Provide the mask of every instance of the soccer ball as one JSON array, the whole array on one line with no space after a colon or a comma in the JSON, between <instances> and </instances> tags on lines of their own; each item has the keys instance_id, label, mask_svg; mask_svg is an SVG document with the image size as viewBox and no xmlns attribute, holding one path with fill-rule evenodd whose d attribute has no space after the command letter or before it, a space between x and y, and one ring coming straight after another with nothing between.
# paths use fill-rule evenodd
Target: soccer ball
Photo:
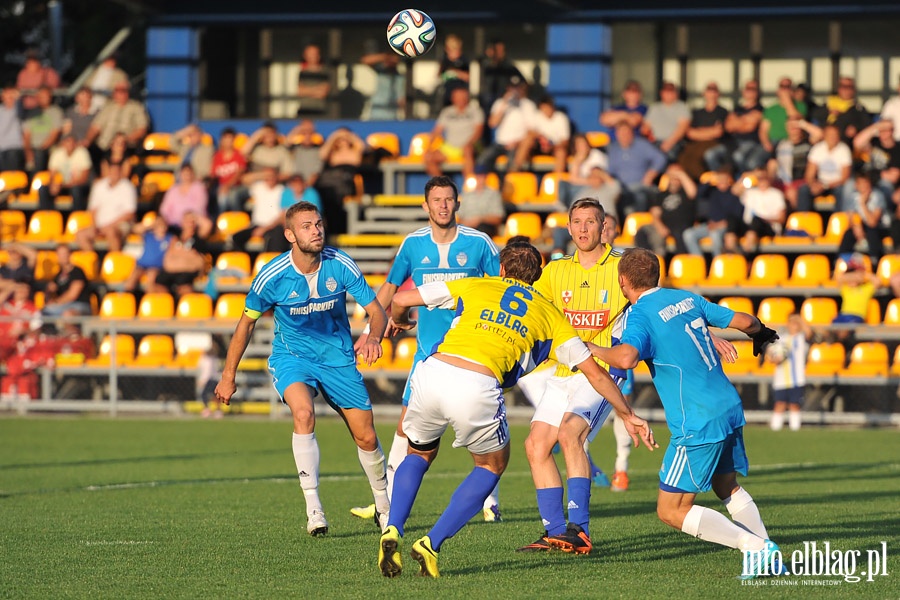
<instances>
[{"instance_id":1,"label":"soccer ball","mask_svg":"<svg viewBox=\"0 0 900 600\"><path fill-rule=\"evenodd\" d=\"M788 350L787 346L780 342L776 342L769 345L765 353L767 360L776 365L777 365L785 361L788 357Z\"/></svg>"},{"instance_id":2,"label":"soccer ball","mask_svg":"<svg viewBox=\"0 0 900 600\"><path fill-rule=\"evenodd\" d=\"M391 20L387 29L387 39L390 46L397 54L411 58L415 58L428 52L434 44L436 36L435 22L425 13L415 9L406 9L397 13Z\"/></svg>"}]
</instances>

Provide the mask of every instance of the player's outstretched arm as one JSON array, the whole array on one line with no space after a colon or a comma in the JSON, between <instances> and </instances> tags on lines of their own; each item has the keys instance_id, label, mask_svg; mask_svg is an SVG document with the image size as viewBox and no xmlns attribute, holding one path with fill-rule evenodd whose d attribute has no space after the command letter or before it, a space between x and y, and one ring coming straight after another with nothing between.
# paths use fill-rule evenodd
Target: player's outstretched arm
<instances>
[{"instance_id":1,"label":"player's outstretched arm","mask_svg":"<svg viewBox=\"0 0 900 600\"><path fill-rule=\"evenodd\" d=\"M377 298L364 307L369 317L369 323L370 331L365 340L356 350L366 364L370 366L381 357L383 352L381 342L384 335L387 324L387 317L384 309Z\"/></svg>"},{"instance_id":2,"label":"player's outstretched arm","mask_svg":"<svg viewBox=\"0 0 900 600\"><path fill-rule=\"evenodd\" d=\"M392 309L391 319L393 326L400 330L408 330L415 326L416 322L409 319L409 309L416 306L424 306L425 303L419 290L413 289L397 293L394 297L391 305Z\"/></svg>"},{"instance_id":3,"label":"player's outstretched arm","mask_svg":"<svg viewBox=\"0 0 900 600\"><path fill-rule=\"evenodd\" d=\"M221 379L214 392L217 399L227 405L230 404L230 399L236 390L235 377L238 365L248 345L257 321L256 317L252 318L245 313L240 318L228 348Z\"/></svg>"},{"instance_id":4,"label":"player's outstretched arm","mask_svg":"<svg viewBox=\"0 0 900 600\"><path fill-rule=\"evenodd\" d=\"M394 294L397 292L398 287L397 285L385 282L379 289L376 295L376 299L385 311L389 311ZM361 349L366 343L371 330L371 321L367 326L354 345L354 351L359 354ZM388 320L384 335L389 336L393 336L395 332L392 332L392 324Z\"/></svg>"},{"instance_id":5,"label":"player's outstretched arm","mask_svg":"<svg viewBox=\"0 0 900 600\"><path fill-rule=\"evenodd\" d=\"M619 344L613 347L602 347L590 342L585 342L591 353L595 357L613 367L621 369L634 369L637 365L639 361L639 353L636 348L628 344Z\"/></svg>"},{"instance_id":6,"label":"player's outstretched arm","mask_svg":"<svg viewBox=\"0 0 900 600\"><path fill-rule=\"evenodd\" d=\"M740 330L748 335L753 340L753 352L754 356L759 356L765 352L767 346L780 338L775 331L767 327L756 317L746 313L736 311L728 327Z\"/></svg>"}]
</instances>

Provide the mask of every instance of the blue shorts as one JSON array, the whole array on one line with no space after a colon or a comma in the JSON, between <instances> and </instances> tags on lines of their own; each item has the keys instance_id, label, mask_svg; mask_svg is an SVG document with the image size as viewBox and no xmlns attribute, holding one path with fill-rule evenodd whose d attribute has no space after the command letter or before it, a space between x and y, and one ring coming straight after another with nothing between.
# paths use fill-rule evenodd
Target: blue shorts
<instances>
[{"instance_id":1,"label":"blue shorts","mask_svg":"<svg viewBox=\"0 0 900 600\"><path fill-rule=\"evenodd\" d=\"M300 359L290 354L272 354L268 361L268 367L273 379L274 386L283 402L286 388L295 383L303 383L322 394L325 400L334 408L371 410L371 402L361 374L355 364L341 367L331 367Z\"/></svg>"},{"instance_id":2,"label":"blue shorts","mask_svg":"<svg viewBox=\"0 0 900 600\"><path fill-rule=\"evenodd\" d=\"M748 471L748 462L743 441L742 428L737 428L724 441L695 446L681 446L670 444L667 449L659 475L660 481L659 490L675 493L696 493L710 491L713 475L736 472L746 476Z\"/></svg>"},{"instance_id":3,"label":"blue shorts","mask_svg":"<svg viewBox=\"0 0 900 600\"><path fill-rule=\"evenodd\" d=\"M773 395L775 402L785 402L791 404L801 405L803 403L805 392L805 386L801 386L797 387L789 388L786 389L774 390Z\"/></svg>"},{"instance_id":4,"label":"blue shorts","mask_svg":"<svg viewBox=\"0 0 900 600\"><path fill-rule=\"evenodd\" d=\"M402 406L408 406L412 395L411 384L412 378L415 371L416 367L428 357L427 355L416 352L414 357L414 361L409 373L402 397Z\"/></svg>"}]
</instances>

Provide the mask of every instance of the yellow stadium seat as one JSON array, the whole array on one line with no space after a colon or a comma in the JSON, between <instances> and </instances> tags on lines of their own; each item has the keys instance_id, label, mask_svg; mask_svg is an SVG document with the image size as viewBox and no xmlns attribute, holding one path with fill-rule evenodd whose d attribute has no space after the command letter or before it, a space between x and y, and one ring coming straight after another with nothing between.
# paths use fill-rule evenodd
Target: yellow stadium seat
<instances>
[{"instance_id":1,"label":"yellow stadium seat","mask_svg":"<svg viewBox=\"0 0 900 600\"><path fill-rule=\"evenodd\" d=\"M633 212L626 217L622 227L622 234L616 243L630 244L633 243L634 238L638 230L645 225L650 225L653 221L653 216L648 212ZM704 269L705 272L705 264Z\"/></svg>"},{"instance_id":2,"label":"yellow stadium seat","mask_svg":"<svg viewBox=\"0 0 900 600\"><path fill-rule=\"evenodd\" d=\"M796 257L790 277L784 285L795 287L816 287L824 285L828 285L831 279L831 269L829 260L827 256L820 254L804 254Z\"/></svg>"},{"instance_id":3,"label":"yellow stadium seat","mask_svg":"<svg viewBox=\"0 0 900 600\"><path fill-rule=\"evenodd\" d=\"M730 296L721 298L718 303L721 306L728 308L737 312L743 312L751 315L754 313L752 300L750 298L741 296Z\"/></svg>"},{"instance_id":4,"label":"yellow stadium seat","mask_svg":"<svg viewBox=\"0 0 900 600\"><path fill-rule=\"evenodd\" d=\"M789 279L788 263L785 256L778 254L762 254L755 257L751 265L748 280L742 285L757 287L774 287L779 286Z\"/></svg>"},{"instance_id":5,"label":"yellow stadium seat","mask_svg":"<svg viewBox=\"0 0 900 600\"><path fill-rule=\"evenodd\" d=\"M130 365L134 361L135 345L134 339L131 335L121 334L116 334L115 341L108 335L104 336L100 345L97 357L86 361L86 366L100 367L113 365L122 366Z\"/></svg>"},{"instance_id":6,"label":"yellow stadium seat","mask_svg":"<svg viewBox=\"0 0 900 600\"><path fill-rule=\"evenodd\" d=\"M568 213L564 212L552 212L547 217L546 224L548 228L554 228L567 227L569 220Z\"/></svg>"},{"instance_id":7,"label":"yellow stadium seat","mask_svg":"<svg viewBox=\"0 0 900 600\"><path fill-rule=\"evenodd\" d=\"M241 279L249 278L251 271L251 263L249 255L245 252L236 251L222 252L217 259L215 265L216 269L240 273L240 275L229 275L225 277L220 277L218 281L223 284L235 283Z\"/></svg>"},{"instance_id":8,"label":"yellow stadium seat","mask_svg":"<svg viewBox=\"0 0 900 600\"><path fill-rule=\"evenodd\" d=\"M895 350L891 367L890 374L896 376L900 376L900 345Z\"/></svg>"},{"instance_id":9,"label":"yellow stadium seat","mask_svg":"<svg viewBox=\"0 0 900 600\"><path fill-rule=\"evenodd\" d=\"M719 359L726 374L741 374L750 373L758 367L759 363L758 358L753 356L753 342L750 340L737 340L732 342L736 349L738 355L735 363L728 363Z\"/></svg>"},{"instance_id":10,"label":"yellow stadium seat","mask_svg":"<svg viewBox=\"0 0 900 600\"><path fill-rule=\"evenodd\" d=\"M882 283L882 285L888 286L892 276L900 272L900 254L888 254L881 257L875 271ZM896 248L895 251L900 251L900 248Z\"/></svg>"},{"instance_id":11,"label":"yellow stadium seat","mask_svg":"<svg viewBox=\"0 0 900 600\"><path fill-rule=\"evenodd\" d=\"M847 213L843 212L835 212L830 217L826 226L824 235L818 239L818 243L827 244L839 244L845 232L849 227L850 221Z\"/></svg>"},{"instance_id":12,"label":"yellow stadium seat","mask_svg":"<svg viewBox=\"0 0 900 600\"><path fill-rule=\"evenodd\" d=\"M107 253L103 260L101 268L101 279L108 284L117 284L122 283L130 277L135 268L136 260L132 255L118 251L112 251Z\"/></svg>"},{"instance_id":13,"label":"yellow stadium seat","mask_svg":"<svg viewBox=\"0 0 900 600\"><path fill-rule=\"evenodd\" d=\"M394 356L392 368L402 370L408 370L412 368L413 361L417 348L416 337L407 337L399 340L396 345L394 352Z\"/></svg>"},{"instance_id":14,"label":"yellow stadium seat","mask_svg":"<svg viewBox=\"0 0 900 600\"><path fill-rule=\"evenodd\" d=\"M229 237L237 232L251 227L250 215L242 211L228 211L220 214L216 221L216 225L217 233L224 237Z\"/></svg>"},{"instance_id":15,"label":"yellow stadium seat","mask_svg":"<svg viewBox=\"0 0 900 600\"><path fill-rule=\"evenodd\" d=\"M249 136L247 134L242 132L238 132L235 136L233 144L235 150L240 151L247 142L249 140Z\"/></svg>"},{"instance_id":16,"label":"yellow stadium seat","mask_svg":"<svg viewBox=\"0 0 900 600\"><path fill-rule=\"evenodd\" d=\"M0 210L0 242L17 240L24 236L27 224L25 213L19 210Z\"/></svg>"},{"instance_id":17,"label":"yellow stadium seat","mask_svg":"<svg viewBox=\"0 0 900 600\"><path fill-rule=\"evenodd\" d=\"M836 342L834 343L819 343L813 344L810 348L807 361L806 372L808 376L829 376L837 374L844 367L845 357L845 350L842 344Z\"/></svg>"},{"instance_id":18,"label":"yellow stadium seat","mask_svg":"<svg viewBox=\"0 0 900 600\"><path fill-rule=\"evenodd\" d=\"M398 136L392 132L373 132L366 137L366 143L370 148L377 149L382 149L390 153L392 157L397 157L400 153L400 142Z\"/></svg>"},{"instance_id":19,"label":"yellow stadium seat","mask_svg":"<svg viewBox=\"0 0 900 600\"><path fill-rule=\"evenodd\" d=\"M541 238L542 231L542 227L539 215L535 213L512 213L507 217L504 235L497 239L497 243L503 244L510 238L514 236L525 236L533 241Z\"/></svg>"},{"instance_id":20,"label":"yellow stadium seat","mask_svg":"<svg viewBox=\"0 0 900 600\"><path fill-rule=\"evenodd\" d=\"M822 297L816 298L807 298L801 306L800 311L801 315L805 321L811 325L824 325L831 324L838 313L837 303L834 298Z\"/></svg>"},{"instance_id":21,"label":"yellow stadium seat","mask_svg":"<svg viewBox=\"0 0 900 600\"><path fill-rule=\"evenodd\" d=\"M506 174L503 183L503 199L514 204L519 204L535 202L538 195L538 184L536 174L528 172L512 172Z\"/></svg>"},{"instance_id":22,"label":"yellow stadium seat","mask_svg":"<svg viewBox=\"0 0 900 600\"><path fill-rule=\"evenodd\" d=\"M145 294L142 298L138 307L137 316L142 319L171 319L174 315L174 299L171 294L164 292L155 292Z\"/></svg>"},{"instance_id":23,"label":"yellow stadium seat","mask_svg":"<svg viewBox=\"0 0 900 600\"><path fill-rule=\"evenodd\" d=\"M144 139L143 146L146 151L169 152L171 151L171 134L166 132L154 132L148 134Z\"/></svg>"},{"instance_id":24,"label":"yellow stadium seat","mask_svg":"<svg viewBox=\"0 0 900 600\"><path fill-rule=\"evenodd\" d=\"M676 254L672 259L669 265L668 276L669 282L673 287L680 288L695 286L706 277L706 264L704 258L701 256L690 254Z\"/></svg>"},{"instance_id":25,"label":"yellow stadium seat","mask_svg":"<svg viewBox=\"0 0 900 600\"><path fill-rule=\"evenodd\" d=\"M785 230L804 231L811 237L816 238L823 236L823 223L821 213L810 211L808 212L795 212L790 214L787 219Z\"/></svg>"},{"instance_id":26,"label":"yellow stadium seat","mask_svg":"<svg viewBox=\"0 0 900 600\"><path fill-rule=\"evenodd\" d=\"M140 198L142 202L148 202L154 199L157 194L164 193L175 184L175 176L173 172L167 171L151 171L146 173L141 183L140 192Z\"/></svg>"},{"instance_id":27,"label":"yellow stadium seat","mask_svg":"<svg viewBox=\"0 0 900 600\"><path fill-rule=\"evenodd\" d=\"M884 317L883 322L884 325L893 326L900 326L900 298L895 298L889 301Z\"/></svg>"},{"instance_id":28,"label":"yellow stadium seat","mask_svg":"<svg viewBox=\"0 0 900 600\"><path fill-rule=\"evenodd\" d=\"M559 200L559 189L560 181L568 180L569 176L565 173L546 173L541 180L539 191L536 201L542 204L556 204Z\"/></svg>"},{"instance_id":29,"label":"yellow stadium seat","mask_svg":"<svg viewBox=\"0 0 900 600\"><path fill-rule=\"evenodd\" d=\"M595 148L601 148L607 146L610 142L610 136L607 132L599 131L593 131L585 133L585 137L590 145Z\"/></svg>"},{"instance_id":30,"label":"yellow stadium seat","mask_svg":"<svg viewBox=\"0 0 900 600\"><path fill-rule=\"evenodd\" d=\"M9 192L13 193L26 191L28 188L28 175L23 171L2 171L0 174L0 193L5 193Z\"/></svg>"},{"instance_id":31,"label":"yellow stadium seat","mask_svg":"<svg viewBox=\"0 0 900 600\"><path fill-rule=\"evenodd\" d=\"M61 241L63 232L63 222L62 215L59 211L53 210L39 210L34 212L29 221L27 232L24 237L24 241L29 242L40 242Z\"/></svg>"},{"instance_id":32,"label":"yellow stadium seat","mask_svg":"<svg viewBox=\"0 0 900 600\"><path fill-rule=\"evenodd\" d=\"M59 270L58 258L55 251L42 250L37 253L34 272L35 279L38 281L47 281L52 279Z\"/></svg>"},{"instance_id":33,"label":"yellow stadium seat","mask_svg":"<svg viewBox=\"0 0 900 600\"><path fill-rule=\"evenodd\" d=\"M174 342L176 355L174 362L175 366L182 368L193 369L197 367L200 356L213 346L212 335L204 332L189 332L177 332L174 336Z\"/></svg>"},{"instance_id":34,"label":"yellow stadium seat","mask_svg":"<svg viewBox=\"0 0 900 600\"><path fill-rule=\"evenodd\" d=\"M865 322L868 325L879 325L881 322L881 314L880 305L877 299L873 298L870 298Z\"/></svg>"},{"instance_id":35,"label":"yellow stadium seat","mask_svg":"<svg viewBox=\"0 0 900 600\"><path fill-rule=\"evenodd\" d=\"M252 276L256 276L262 268L266 264L280 254L276 252L263 252L259 254L254 262Z\"/></svg>"},{"instance_id":36,"label":"yellow stadium seat","mask_svg":"<svg viewBox=\"0 0 900 600\"><path fill-rule=\"evenodd\" d=\"M172 337L168 335L153 334L144 336L138 346L137 355L133 364L138 367L164 367L173 366L174 345Z\"/></svg>"},{"instance_id":37,"label":"yellow stadium seat","mask_svg":"<svg viewBox=\"0 0 900 600\"><path fill-rule=\"evenodd\" d=\"M493 172L486 174L485 183L485 187L496 190L500 190L500 183L498 175ZM475 176L471 175L465 178L463 189L464 192L470 192L474 190L476 182Z\"/></svg>"},{"instance_id":38,"label":"yellow stadium seat","mask_svg":"<svg viewBox=\"0 0 900 600\"><path fill-rule=\"evenodd\" d=\"M847 265L845 260L839 257L835 262L834 275L833 279L836 280L839 275L845 273L847 269ZM861 257L866 272L871 273L873 272L873 268L871 258L866 254L862 254Z\"/></svg>"},{"instance_id":39,"label":"yellow stadium seat","mask_svg":"<svg viewBox=\"0 0 900 600\"><path fill-rule=\"evenodd\" d=\"M103 298L99 310L99 317L107 319L134 319L136 312L136 303L134 295L129 292L109 292Z\"/></svg>"},{"instance_id":40,"label":"yellow stadium seat","mask_svg":"<svg viewBox=\"0 0 900 600\"><path fill-rule=\"evenodd\" d=\"M50 183L50 172L46 170L35 173L32 179L30 186L27 191L27 193L20 194L16 199L17 201L36 202L39 200L39 190ZM62 175L58 173L54 179L59 183L62 179Z\"/></svg>"},{"instance_id":41,"label":"yellow stadium seat","mask_svg":"<svg viewBox=\"0 0 900 600\"><path fill-rule=\"evenodd\" d=\"M393 346L391 340L388 338L383 338L381 342L382 350L382 357L377 360L371 365L367 364L357 356L357 366L360 371L385 369L392 368L393 358Z\"/></svg>"},{"instance_id":42,"label":"yellow stadium seat","mask_svg":"<svg viewBox=\"0 0 900 600\"><path fill-rule=\"evenodd\" d=\"M238 320L243 313L245 301L245 294L237 293L228 293L220 296L217 301L215 306L214 317L218 319L231 320Z\"/></svg>"},{"instance_id":43,"label":"yellow stadium seat","mask_svg":"<svg viewBox=\"0 0 900 600\"><path fill-rule=\"evenodd\" d=\"M699 283L702 285L707 286L726 287L736 286L746 280L747 272L747 262L743 255L737 254L721 254L713 258L709 271L709 276Z\"/></svg>"},{"instance_id":44,"label":"yellow stadium seat","mask_svg":"<svg viewBox=\"0 0 900 600\"><path fill-rule=\"evenodd\" d=\"M301 145L307 141L306 136L302 134L295 134L285 141L283 136L279 135L279 143L289 146ZM321 146L324 142L324 138L319 132L314 132L309 136L309 140L313 146Z\"/></svg>"},{"instance_id":45,"label":"yellow stadium seat","mask_svg":"<svg viewBox=\"0 0 900 600\"><path fill-rule=\"evenodd\" d=\"M889 369L889 356L887 346L881 342L862 342L856 344L851 351L849 365L838 373L843 377L864 377L887 376Z\"/></svg>"},{"instance_id":46,"label":"yellow stadium seat","mask_svg":"<svg viewBox=\"0 0 900 600\"><path fill-rule=\"evenodd\" d=\"M430 133L425 132L416 134L412 137L407 154L398 158L401 162L414 163L419 163L423 161L425 153L434 148L436 144L440 143L439 139L431 139Z\"/></svg>"},{"instance_id":47,"label":"yellow stadium seat","mask_svg":"<svg viewBox=\"0 0 900 600\"><path fill-rule=\"evenodd\" d=\"M213 314L213 305L212 300L208 295L200 293L189 293L180 297L177 305L175 314L178 319L186 320L201 319L210 319Z\"/></svg>"},{"instance_id":48,"label":"yellow stadium seat","mask_svg":"<svg viewBox=\"0 0 900 600\"><path fill-rule=\"evenodd\" d=\"M771 297L762 299L756 316L764 323L770 326L785 325L788 321L788 317L796 311L796 306L792 299L785 297Z\"/></svg>"},{"instance_id":49,"label":"yellow stadium seat","mask_svg":"<svg viewBox=\"0 0 900 600\"><path fill-rule=\"evenodd\" d=\"M70 259L72 263L82 269L87 279L91 281L97 279L99 271L98 267L99 263L99 259L97 253L93 251L83 251L79 250L71 253Z\"/></svg>"},{"instance_id":50,"label":"yellow stadium seat","mask_svg":"<svg viewBox=\"0 0 900 600\"><path fill-rule=\"evenodd\" d=\"M717 182L717 173L714 171L706 171L701 174L699 179L699 183L708 185L715 186Z\"/></svg>"},{"instance_id":51,"label":"yellow stadium seat","mask_svg":"<svg viewBox=\"0 0 900 600\"><path fill-rule=\"evenodd\" d=\"M69 216L66 222L64 234L61 241L68 243L74 241L76 234L80 231L93 226L93 217L91 212L87 211L73 211Z\"/></svg>"}]
</instances>

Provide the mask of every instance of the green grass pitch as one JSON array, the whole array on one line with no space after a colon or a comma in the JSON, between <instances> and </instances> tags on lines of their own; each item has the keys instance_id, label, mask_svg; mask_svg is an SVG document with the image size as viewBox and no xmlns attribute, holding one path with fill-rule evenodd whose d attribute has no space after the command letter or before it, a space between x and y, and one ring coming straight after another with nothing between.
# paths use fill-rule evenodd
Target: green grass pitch
<instances>
[{"instance_id":1,"label":"green grass pitch","mask_svg":"<svg viewBox=\"0 0 900 600\"><path fill-rule=\"evenodd\" d=\"M656 473L663 453L636 449L632 455L631 489L622 495L594 487L591 506L594 552L585 558L563 554L521 555L513 550L541 534L533 489L522 446L528 425L512 425L512 461L500 485L504 523L483 523L480 515L445 545L440 557L441 580L416 578L417 565L407 555L412 541L428 530L472 464L467 452L451 448L449 437L425 481L407 528L402 577L384 580L376 565L378 534L373 523L349 516L349 507L369 502L370 494L345 427L335 419L321 419L316 429L322 452L320 491L332 529L327 539L312 539L306 533L304 507L290 449L290 422L246 419L205 420L143 420L64 417L22 418L0 418L0 598L521 598L548 597L597 598L900 598L900 436L895 429L805 429L795 434L748 426L745 436L753 470L744 483L760 507L772 538L788 553L802 547L804 541L830 542L833 550L872 549L887 541L888 576L867 582L804 586L802 579L842 579L791 577L757 586L740 585L740 554L669 529L655 518ZM594 442L593 455L611 471L615 444L607 426ZM390 444L392 423L378 424L384 445ZM706 506L722 508L711 493L700 497Z\"/></svg>"}]
</instances>

